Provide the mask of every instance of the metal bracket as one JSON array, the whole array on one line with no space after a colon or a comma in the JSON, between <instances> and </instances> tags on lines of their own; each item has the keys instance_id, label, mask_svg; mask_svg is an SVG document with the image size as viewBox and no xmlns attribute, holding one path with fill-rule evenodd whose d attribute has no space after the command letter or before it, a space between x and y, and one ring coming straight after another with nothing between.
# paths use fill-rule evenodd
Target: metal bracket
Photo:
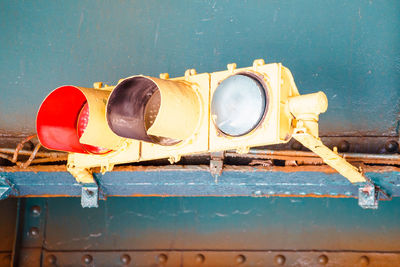
<instances>
[{"instance_id":1,"label":"metal bracket","mask_svg":"<svg viewBox=\"0 0 400 267\"><path fill-rule=\"evenodd\" d=\"M339 155L327 147L322 143L320 139L308 133L306 129L297 129L296 127L293 137L302 144L316 154L322 158L324 162L336 170L342 175L346 178L352 183L368 182L368 180L359 169L352 165Z\"/></svg>"},{"instance_id":2,"label":"metal bracket","mask_svg":"<svg viewBox=\"0 0 400 267\"><path fill-rule=\"evenodd\" d=\"M99 188L94 178L91 170L86 168L82 168L76 167L71 164L67 166L67 170L73 175L77 182L82 183L81 200L81 204L83 208L98 208L99 192Z\"/></svg>"},{"instance_id":3,"label":"metal bracket","mask_svg":"<svg viewBox=\"0 0 400 267\"><path fill-rule=\"evenodd\" d=\"M13 185L5 178L4 177L0 177L0 200L6 199L9 196L13 189Z\"/></svg>"},{"instance_id":4,"label":"metal bracket","mask_svg":"<svg viewBox=\"0 0 400 267\"><path fill-rule=\"evenodd\" d=\"M216 184L218 181L218 177L222 175L223 168L224 152L225 151L221 151L219 152L215 152L211 153L210 168L210 172L211 174L215 179Z\"/></svg>"},{"instance_id":5,"label":"metal bracket","mask_svg":"<svg viewBox=\"0 0 400 267\"><path fill-rule=\"evenodd\" d=\"M82 188L81 197L81 206L84 208L96 208L98 207L99 193L99 189L97 184L95 183L91 183L93 184L83 184Z\"/></svg>"},{"instance_id":6,"label":"metal bracket","mask_svg":"<svg viewBox=\"0 0 400 267\"><path fill-rule=\"evenodd\" d=\"M364 186L358 189L359 194L358 201L359 206L364 209L378 209L379 193L379 189L375 187L372 183L368 183Z\"/></svg>"}]
</instances>

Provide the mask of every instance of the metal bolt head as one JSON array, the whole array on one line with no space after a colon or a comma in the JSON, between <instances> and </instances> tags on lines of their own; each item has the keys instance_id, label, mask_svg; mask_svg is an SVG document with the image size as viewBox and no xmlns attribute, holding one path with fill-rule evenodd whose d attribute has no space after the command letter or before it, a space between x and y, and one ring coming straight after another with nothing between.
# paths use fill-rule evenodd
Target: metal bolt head
<instances>
[{"instance_id":1,"label":"metal bolt head","mask_svg":"<svg viewBox=\"0 0 400 267\"><path fill-rule=\"evenodd\" d=\"M52 254L50 256L49 254L46 258L47 263L51 264L55 264L57 260L56 256Z\"/></svg>"},{"instance_id":2,"label":"metal bolt head","mask_svg":"<svg viewBox=\"0 0 400 267\"><path fill-rule=\"evenodd\" d=\"M350 148L350 143L348 141L344 140L343 140L338 144L338 148L339 152L348 152Z\"/></svg>"},{"instance_id":3,"label":"metal bolt head","mask_svg":"<svg viewBox=\"0 0 400 267\"><path fill-rule=\"evenodd\" d=\"M325 255L320 255L318 258L318 263L322 265L326 265L328 262L328 257Z\"/></svg>"},{"instance_id":4,"label":"metal bolt head","mask_svg":"<svg viewBox=\"0 0 400 267\"><path fill-rule=\"evenodd\" d=\"M159 263L166 263L168 260L168 258L166 254L159 254L157 258Z\"/></svg>"},{"instance_id":5,"label":"metal bolt head","mask_svg":"<svg viewBox=\"0 0 400 267\"><path fill-rule=\"evenodd\" d=\"M129 264L131 260L131 257L127 254L123 254L120 259L123 264Z\"/></svg>"},{"instance_id":6,"label":"metal bolt head","mask_svg":"<svg viewBox=\"0 0 400 267\"><path fill-rule=\"evenodd\" d=\"M246 261L246 257L243 255L239 255L237 256L236 256L235 260L237 264L241 264L245 262Z\"/></svg>"},{"instance_id":7,"label":"metal bolt head","mask_svg":"<svg viewBox=\"0 0 400 267\"><path fill-rule=\"evenodd\" d=\"M32 206L30 211L31 211L32 216L36 217L40 216L41 212L41 210L40 206L34 205L36 206Z\"/></svg>"},{"instance_id":8,"label":"metal bolt head","mask_svg":"<svg viewBox=\"0 0 400 267\"><path fill-rule=\"evenodd\" d=\"M29 236L33 238L35 238L39 236L39 229L36 227L31 227L29 231Z\"/></svg>"},{"instance_id":9,"label":"metal bolt head","mask_svg":"<svg viewBox=\"0 0 400 267\"><path fill-rule=\"evenodd\" d=\"M82 262L85 264L89 264L93 261L93 257L91 255L87 254L82 257Z\"/></svg>"},{"instance_id":10,"label":"metal bolt head","mask_svg":"<svg viewBox=\"0 0 400 267\"><path fill-rule=\"evenodd\" d=\"M395 141L393 140L391 140L385 143L385 150L388 152L393 153L397 152L399 148L399 144Z\"/></svg>"},{"instance_id":11,"label":"metal bolt head","mask_svg":"<svg viewBox=\"0 0 400 267\"><path fill-rule=\"evenodd\" d=\"M196 263L199 264L203 263L205 260L205 256L202 254L197 254L195 258Z\"/></svg>"},{"instance_id":12,"label":"metal bolt head","mask_svg":"<svg viewBox=\"0 0 400 267\"><path fill-rule=\"evenodd\" d=\"M279 265L284 265L286 260L285 256L281 255L279 255L275 256L275 260L274 258L276 264Z\"/></svg>"},{"instance_id":13,"label":"metal bolt head","mask_svg":"<svg viewBox=\"0 0 400 267\"><path fill-rule=\"evenodd\" d=\"M358 263L362 266L368 266L370 261L369 262L369 258L367 256L363 256L359 258Z\"/></svg>"}]
</instances>

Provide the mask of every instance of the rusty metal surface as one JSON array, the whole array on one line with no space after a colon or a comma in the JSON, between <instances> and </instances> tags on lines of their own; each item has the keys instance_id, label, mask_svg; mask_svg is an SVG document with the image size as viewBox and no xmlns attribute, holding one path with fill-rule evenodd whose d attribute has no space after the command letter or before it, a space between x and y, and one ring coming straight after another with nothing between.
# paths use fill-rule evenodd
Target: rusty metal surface
<instances>
[{"instance_id":1,"label":"rusty metal surface","mask_svg":"<svg viewBox=\"0 0 400 267\"><path fill-rule=\"evenodd\" d=\"M98 209L82 209L78 198L32 198L22 200L20 240L14 266L229 266L394 266L400 265L400 232L398 227L400 220L400 197L390 202L382 202L379 210L362 210L348 199L265 198L161 198L150 197L146 198L111 198L101 203ZM0 253L0 266L4 266L10 251Z\"/></svg>"},{"instance_id":2,"label":"rusty metal surface","mask_svg":"<svg viewBox=\"0 0 400 267\"><path fill-rule=\"evenodd\" d=\"M327 251L242 251L209 251L205 250L195 251L146 251L116 251L56 252L44 252L43 266L54 266L55 263L61 266L77 266L87 262L86 266L211 266L215 267L232 266L340 266L357 266L364 267L368 266L377 267L400 266L400 253L349 252L343 251L337 251L333 252Z\"/></svg>"}]
</instances>

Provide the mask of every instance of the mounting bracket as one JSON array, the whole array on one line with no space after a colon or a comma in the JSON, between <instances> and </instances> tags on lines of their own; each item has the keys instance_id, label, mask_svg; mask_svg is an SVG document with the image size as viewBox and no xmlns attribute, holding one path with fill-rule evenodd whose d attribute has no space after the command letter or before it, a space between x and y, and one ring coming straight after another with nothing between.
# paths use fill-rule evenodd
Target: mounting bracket
<instances>
[{"instance_id":1,"label":"mounting bracket","mask_svg":"<svg viewBox=\"0 0 400 267\"><path fill-rule=\"evenodd\" d=\"M379 195L379 189L375 187L375 185L371 183L367 183L367 184L359 188L358 191L359 194L358 201L359 206L364 209L378 209Z\"/></svg>"},{"instance_id":2,"label":"mounting bracket","mask_svg":"<svg viewBox=\"0 0 400 267\"><path fill-rule=\"evenodd\" d=\"M0 176L0 200L6 199L9 196L13 189L13 187L12 183L5 178Z\"/></svg>"},{"instance_id":3,"label":"mounting bracket","mask_svg":"<svg viewBox=\"0 0 400 267\"><path fill-rule=\"evenodd\" d=\"M99 189L97 184L96 183L93 183L89 184L83 184L82 186L81 199L81 206L84 208L96 208L98 207L99 193Z\"/></svg>"},{"instance_id":4,"label":"mounting bracket","mask_svg":"<svg viewBox=\"0 0 400 267\"><path fill-rule=\"evenodd\" d=\"M224 152L225 151L221 151L219 152L214 152L210 154L211 159L210 160L210 171L211 175L215 178L215 182L218 182L218 177L222 175L223 168Z\"/></svg>"}]
</instances>

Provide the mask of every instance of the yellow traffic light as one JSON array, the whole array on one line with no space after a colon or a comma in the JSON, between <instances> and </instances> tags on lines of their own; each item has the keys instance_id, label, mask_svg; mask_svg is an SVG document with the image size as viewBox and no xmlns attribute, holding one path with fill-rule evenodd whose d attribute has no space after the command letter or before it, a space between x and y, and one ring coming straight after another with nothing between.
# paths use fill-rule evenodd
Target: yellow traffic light
<instances>
[{"instance_id":1,"label":"yellow traffic light","mask_svg":"<svg viewBox=\"0 0 400 267\"><path fill-rule=\"evenodd\" d=\"M182 78L169 78L169 74L161 74L159 78L139 75L120 80L115 87L98 88L91 94L85 94L90 110L86 131L78 141L84 144L110 149L107 153L87 153L69 150L68 168L78 181L85 182L91 179L89 169L93 167L101 167L103 172L112 170L115 164L167 158L173 163L179 161L181 156L198 153L222 151L235 149L239 153L247 153L251 147L262 146L287 142L293 137L323 158L325 162L337 170L352 182L366 182L365 178L360 171L322 144L318 137L318 115L326 111L328 103L325 94L321 92L300 96L290 71L279 63L265 64L264 60L257 59L251 67L237 69L235 64L229 64L226 71L197 74L194 69L187 70ZM103 94L109 96L106 101Z\"/></svg>"},{"instance_id":2,"label":"yellow traffic light","mask_svg":"<svg viewBox=\"0 0 400 267\"><path fill-rule=\"evenodd\" d=\"M288 108L288 98L300 95L299 94L289 69L284 68L280 63L265 64L263 60L256 60L252 67L236 69L236 64L229 64L227 71L216 72L211 74L211 87L210 85L212 99L210 129L210 151L218 151L231 149L235 149L240 153L246 153L252 147L274 144L284 143L290 140L293 130L292 121L294 117L290 112ZM249 91L254 91L252 99L247 97ZM251 125L244 125L252 119L256 118ZM251 112L246 111L249 107ZM216 103L216 98L220 103ZM255 105L258 110L254 110ZM220 120L220 116L225 118ZM240 109L236 108L240 105ZM238 87L237 84L242 85Z\"/></svg>"}]
</instances>

